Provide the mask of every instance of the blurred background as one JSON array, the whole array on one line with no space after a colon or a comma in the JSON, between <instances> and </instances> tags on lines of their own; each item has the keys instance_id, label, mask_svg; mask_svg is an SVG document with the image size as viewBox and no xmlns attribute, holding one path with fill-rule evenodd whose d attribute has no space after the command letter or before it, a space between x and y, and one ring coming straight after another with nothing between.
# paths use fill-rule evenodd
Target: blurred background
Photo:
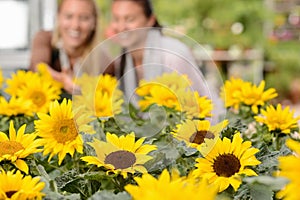
<instances>
[{"instance_id":1,"label":"blurred background","mask_svg":"<svg viewBox=\"0 0 300 200\"><path fill-rule=\"evenodd\" d=\"M275 87L279 94L278 101L287 101L293 104L300 103L300 0L186 0L182 1L164 0L153 0L154 9L161 24L166 27L185 35L205 48L205 55L196 48L193 43L189 44L199 62L199 66L207 77L214 77L210 74L211 58L225 79L231 76L237 76L256 83L264 79L268 87ZM0 0L0 64L5 76L18 69L28 69L31 41L35 33L41 29L50 30L54 27L57 0ZM101 11L100 20L100 26L103 38L105 40L105 28L108 24L110 17L110 1L104 0L97 0Z\"/></svg>"}]
</instances>

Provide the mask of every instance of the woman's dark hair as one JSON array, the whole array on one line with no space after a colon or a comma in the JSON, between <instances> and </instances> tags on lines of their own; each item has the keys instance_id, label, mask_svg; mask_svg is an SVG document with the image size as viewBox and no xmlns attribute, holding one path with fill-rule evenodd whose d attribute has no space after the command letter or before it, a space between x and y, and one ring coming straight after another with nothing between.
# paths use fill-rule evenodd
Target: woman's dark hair
<instances>
[{"instance_id":1,"label":"woman's dark hair","mask_svg":"<svg viewBox=\"0 0 300 200\"><path fill-rule=\"evenodd\" d=\"M152 1L150 0L112 0L115 1L131 1L136 3L142 7L143 9L144 14L147 18L152 17L150 16L154 14L153 11ZM162 27L159 23L157 19L155 19L155 23L154 23L153 27L161 28Z\"/></svg>"}]
</instances>

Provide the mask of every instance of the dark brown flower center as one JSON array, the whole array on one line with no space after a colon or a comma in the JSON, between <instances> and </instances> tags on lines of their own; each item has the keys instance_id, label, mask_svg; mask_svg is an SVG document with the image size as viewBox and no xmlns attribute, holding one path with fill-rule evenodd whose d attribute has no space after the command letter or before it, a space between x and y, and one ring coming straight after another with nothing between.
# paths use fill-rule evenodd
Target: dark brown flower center
<instances>
[{"instance_id":1,"label":"dark brown flower center","mask_svg":"<svg viewBox=\"0 0 300 200\"><path fill-rule=\"evenodd\" d=\"M230 177L236 173L239 172L241 165L239 160L235 155L231 154L221 154L223 155L219 155L214 161L213 168L215 173L219 176L226 177Z\"/></svg>"},{"instance_id":2,"label":"dark brown flower center","mask_svg":"<svg viewBox=\"0 0 300 200\"><path fill-rule=\"evenodd\" d=\"M9 191L5 192L6 196L9 198L10 198L18 191Z\"/></svg>"},{"instance_id":3,"label":"dark brown flower center","mask_svg":"<svg viewBox=\"0 0 300 200\"><path fill-rule=\"evenodd\" d=\"M205 130L201 130L194 133L194 134L190 136L189 141L192 143L201 144L203 143L205 138L212 139L214 139L215 136L214 135L212 132Z\"/></svg>"},{"instance_id":4,"label":"dark brown flower center","mask_svg":"<svg viewBox=\"0 0 300 200\"><path fill-rule=\"evenodd\" d=\"M113 152L107 155L104 162L106 163L104 164L110 164L114 166L116 170L117 169L125 169L132 166L136 161L136 158L134 154L128 151L122 150L114 152Z\"/></svg>"}]
</instances>

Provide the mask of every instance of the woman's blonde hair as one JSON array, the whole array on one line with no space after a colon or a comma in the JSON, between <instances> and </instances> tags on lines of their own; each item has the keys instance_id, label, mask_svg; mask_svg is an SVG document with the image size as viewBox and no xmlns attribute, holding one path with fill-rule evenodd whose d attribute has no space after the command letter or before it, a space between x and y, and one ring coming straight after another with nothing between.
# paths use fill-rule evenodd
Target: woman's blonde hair
<instances>
[{"instance_id":1,"label":"woman's blonde hair","mask_svg":"<svg viewBox=\"0 0 300 200\"><path fill-rule=\"evenodd\" d=\"M77 0L80 1L85 1L89 2L92 6L93 12L93 14L95 18L95 27L87 41L84 52L83 53L83 58L96 46L99 41L99 27L98 23L99 23L98 17L100 16L99 13L99 9L95 0ZM56 23L55 27L53 31L52 41L51 42L53 47L57 47L61 37L61 34L60 36L57 20ZM59 14L62 6L65 1L66 0L60 0L58 1L57 14Z\"/></svg>"}]
</instances>

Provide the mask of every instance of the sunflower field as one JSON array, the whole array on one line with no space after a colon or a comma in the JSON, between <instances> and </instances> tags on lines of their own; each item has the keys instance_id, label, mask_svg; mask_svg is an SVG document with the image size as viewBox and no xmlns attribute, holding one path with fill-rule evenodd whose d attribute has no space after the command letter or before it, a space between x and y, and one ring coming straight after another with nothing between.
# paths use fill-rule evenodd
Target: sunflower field
<instances>
[{"instance_id":1,"label":"sunflower field","mask_svg":"<svg viewBox=\"0 0 300 200\"><path fill-rule=\"evenodd\" d=\"M89 76L84 75L74 81L81 87L81 93L73 95L71 99L62 98L62 85L52 79L44 64L40 64L38 72L18 71L5 80L0 73L0 199L98 199L135 200L215 199L299 199L298 190L300 183L300 168L299 117L287 106L272 103L277 96L275 88L266 89L264 80L258 85L236 78L227 79L219 91L226 112L217 123L212 123L214 105L212 100L188 88L190 83L187 77L172 73L166 73L150 81L142 80L136 90L135 103L127 102L118 86L118 81L110 75Z\"/></svg>"}]
</instances>

